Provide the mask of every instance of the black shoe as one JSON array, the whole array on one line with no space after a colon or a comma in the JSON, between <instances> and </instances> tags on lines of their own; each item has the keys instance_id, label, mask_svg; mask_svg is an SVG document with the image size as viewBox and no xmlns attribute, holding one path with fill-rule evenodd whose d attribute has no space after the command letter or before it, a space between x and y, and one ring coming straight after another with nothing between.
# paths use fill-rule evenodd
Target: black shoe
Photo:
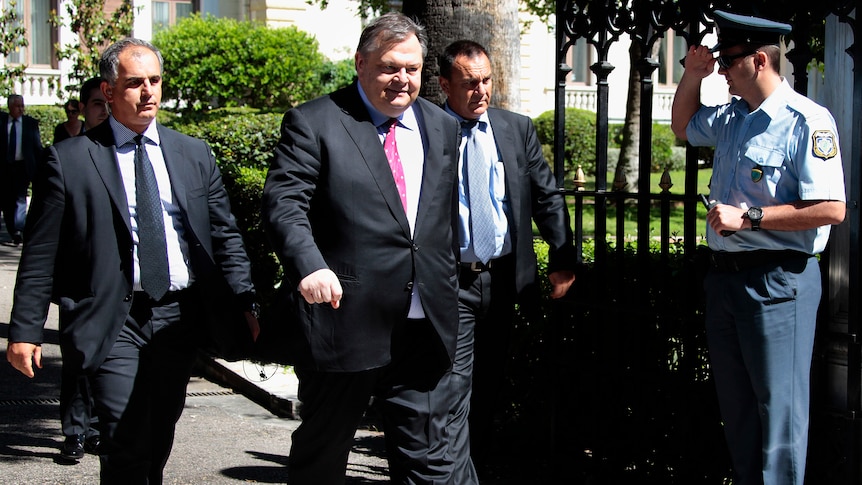
<instances>
[{"instance_id":1,"label":"black shoe","mask_svg":"<svg viewBox=\"0 0 862 485\"><path fill-rule=\"evenodd\" d=\"M16 245L21 245L23 242L23 238L20 232L15 232L12 236L13 243Z\"/></svg>"},{"instance_id":2,"label":"black shoe","mask_svg":"<svg viewBox=\"0 0 862 485\"><path fill-rule=\"evenodd\" d=\"M60 454L63 459L73 461L77 461L84 457L84 452L85 435L81 434L66 437L63 446L61 447Z\"/></svg>"},{"instance_id":3,"label":"black shoe","mask_svg":"<svg viewBox=\"0 0 862 485\"><path fill-rule=\"evenodd\" d=\"M98 454L98 450L100 443L100 435L93 435L95 436L90 436L85 439L84 444L84 451L91 454Z\"/></svg>"}]
</instances>

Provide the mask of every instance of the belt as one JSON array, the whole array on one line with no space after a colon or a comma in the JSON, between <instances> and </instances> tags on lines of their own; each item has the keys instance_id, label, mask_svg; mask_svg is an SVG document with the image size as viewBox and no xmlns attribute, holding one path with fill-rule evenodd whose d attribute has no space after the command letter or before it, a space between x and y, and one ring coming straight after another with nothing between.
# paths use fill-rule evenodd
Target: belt
<instances>
[{"instance_id":1,"label":"belt","mask_svg":"<svg viewBox=\"0 0 862 485\"><path fill-rule=\"evenodd\" d=\"M486 263L476 262L464 262L460 263L461 268L472 272L479 273L487 271L491 269L494 265L494 260L490 260Z\"/></svg>"},{"instance_id":2,"label":"belt","mask_svg":"<svg viewBox=\"0 0 862 485\"><path fill-rule=\"evenodd\" d=\"M806 259L812 256L803 252L791 250L754 250L752 251L729 252L723 251L711 251L709 255L709 260L710 266L714 271L723 272L738 272L761 266L779 263L797 259Z\"/></svg>"},{"instance_id":3,"label":"belt","mask_svg":"<svg viewBox=\"0 0 862 485\"><path fill-rule=\"evenodd\" d=\"M180 290L167 292L160 300L154 300L144 291L134 291L134 301L145 303L154 306L166 305L178 302L190 293L190 287L188 287Z\"/></svg>"},{"instance_id":4,"label":"belt","mask_svg":"<svg viewBox=\"0 0 862 485\"><path fill-rule=\"evenodd\" d=\"M486 263L476 262L461 262L460 266L463 270L475 273L482 273L501 266L502 265L511 258L511 254L507 254L491 260Z\"/></svg>"}]
</instances>

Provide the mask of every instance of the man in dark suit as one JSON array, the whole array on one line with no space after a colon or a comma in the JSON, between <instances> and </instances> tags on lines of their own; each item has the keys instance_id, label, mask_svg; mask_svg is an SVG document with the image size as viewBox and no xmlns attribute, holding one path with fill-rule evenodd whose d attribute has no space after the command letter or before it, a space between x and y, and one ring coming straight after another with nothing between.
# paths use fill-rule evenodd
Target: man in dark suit
<instances>
[{"instance_id":1,"label":"man in dark suit","mask_svg":"<svg viewBox=\"0 0 862 485\"><path fill-rule=\"evenodd\" d=\"M41 341L50 301L59 305L60 342L64 363L89 375L101 432L100 458L102 483L145 484L162 482L162 473L171 449L175 425L183 409L186 388L195 358L198 327L216 296L205 290L213 287L229 285L254 337L259 329L253 312L254 292L247 258L212 151L204 142L162 127L155 120L161 96L162 64L160 52L147 42L127 38L105 49L100 64L103 94L111 107L112 117L92 130L50 148L36 178L14 296L7 352L8 362L28 377L34 377L33 365L41 366Z\"/></svg>"},{"instance_id":2,"label":"man in dark suit","mask_svg":"<svg viewBox=\"0 0 862 485\"><path fill-rule=\"evenodd\" d=\"M459 206L460 276L459 305L460 321L458 347L449 385L440 388L438 392L450 394L450 458L454 461L456 484L478 483L471 459L471 436L475 456L486 452L505 368L513 317L514 303L535 289L537 269L533 246L532 219L549 246L549 275L553 298L563 297L573 283L576 260L565 201L545 160L531 120L525 116L489 107L492 90L492 72L488 52L480 45L471 41L457 41L446 48L440 58L440 85L447 98L444 109L463 124L462 159L459 165Z\"/></svg>"},{"instance_id":3,"label":"man in dark suit","mask_svg":"<svg viewBox=\"0 0 862 485\"><path fill-rule=\"evenodd\" d=\"M458 124L436 106L418 97L426 45L424 29L400 14L386 14L364 29L354 58L359 82L286 112L281 137L264 187L263 216L272 244L285 269L281 295L294 315L290 322L295 331L293 359L299 380L302 424L293 434L289 473L291 484L342 484L355 431L373 395L383 418L392 483L451 483L443 467L445 415L433 415L428 393L451 364L457 330L457 285L454 229L455 171L458 154Z\"/></svg>"},{"instance_id":4,"label":"man in dark suit","mask_svg":"<svg viewBox=\"0 0 862 485\"><path fill-rule=\"evenodd\" d=\"M0 209L3 213L6 228L15 244L20 244L27 211L27 191L36 168L37 159L41 157L43 148L41 141L38 121L31 117L24 115L25 107L22 95L11 95L8 99L9 114L0 112L0 130L3 130L0 139L0 154L3 158L0 164Z\"/></svg>"},{"instance_id":5,"label":"man in dark suit","mask_svg":"<svg viewBox=\"0 0 862 485\"><path fill-rule=\"evenodd\" d=\"M61 457L68 461L79 461L86 452L97 453L100 440L98 428L98 419L93 409L93 401L88 376L81 374L78 368L64 364L61 375L60 398L59 408L64 442L60 451ZM108 118L107 102L101 89L102 77L93 77L84 82L81 87L79 108L84 116L81 134L96 127Z\"/></svg>"}]
</instances>

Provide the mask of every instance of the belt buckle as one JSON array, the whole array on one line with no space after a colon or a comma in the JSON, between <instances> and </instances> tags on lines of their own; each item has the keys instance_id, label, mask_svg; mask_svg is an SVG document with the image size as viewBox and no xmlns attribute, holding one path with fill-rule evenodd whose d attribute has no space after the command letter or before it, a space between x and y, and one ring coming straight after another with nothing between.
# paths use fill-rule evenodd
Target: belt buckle
<instances>
[{"instance_id":1,"label":"belt buckle","mask_svg":"<svg viewBox=\"0 0 862 485\"><path fill-rule=\"evenodd\" d=\"M474 272L478 273L483 271L483 268L481 262L474 261L469 263L469 267L472 272Z\"/></svg>"}]
</instances>

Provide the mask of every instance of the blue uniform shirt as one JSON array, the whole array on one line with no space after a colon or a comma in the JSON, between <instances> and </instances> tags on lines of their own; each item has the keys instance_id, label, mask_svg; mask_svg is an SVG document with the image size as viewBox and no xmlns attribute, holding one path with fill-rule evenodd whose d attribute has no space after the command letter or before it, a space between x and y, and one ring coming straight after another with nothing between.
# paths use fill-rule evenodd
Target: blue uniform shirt
<instances>
[{"instance_id":1,"label":"blue uniform shirt","mask_svg":"<svg viewBox=\"0 0 862 485\"><path fill-rule=\"evenodd\" d=\"M739 207L746 210L750 207L765 207L789 203L799 200L822 200L845 201L844 177L836 125L828 110L794 91L784 78L781 84L756 110L749 112L748 104L739 97L724 105L700 108L688 124L686 132L689 142L695 146L715 146L716 150L710 187L710 200ZM707 241L711 249L731 252L761 249L776 250L790 249L812 254L820 253L825 247L830 231L830 225L803 231L740 231L731 236L721 237L707 224Z\"/></svg>"}]
</instances>

